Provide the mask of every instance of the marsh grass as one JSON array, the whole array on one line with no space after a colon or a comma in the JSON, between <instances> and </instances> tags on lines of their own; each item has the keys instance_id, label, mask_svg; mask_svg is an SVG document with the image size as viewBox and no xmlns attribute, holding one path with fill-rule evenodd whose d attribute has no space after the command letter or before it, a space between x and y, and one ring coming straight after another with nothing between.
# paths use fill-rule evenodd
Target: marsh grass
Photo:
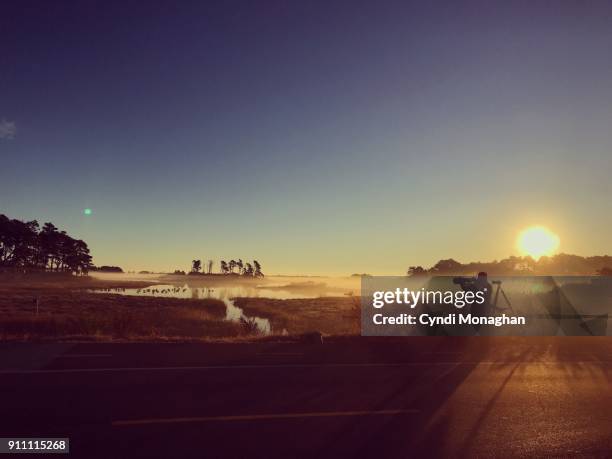
<instances>
[{"instance_id":1,"label":"marsh grass","mask_svg":"<svg viewBox=\"0 0 612 459\"><path fill-rule=\"evenodd\" d=\"M193 339L204 339L233 337L245 334L245 330L240 323L225 321L225 305L219 300L187 300L166 298L132 297L57 290L12 290L0 289L0 339L7 340L59 339L67 337L86 337L90 339L109 340L174 339L178 338ZM36 298L40 304L36 313Z\"/></svg>"},{"instance_id":2,"label":"marsh grass","mask_svg":"<svg viewBox=\"0 0 612 459\"><path fill-rule=\"evenodd\" d=\"M358 297L345 296L343 297L324 297L308 299L293 299L281 300L265 298L239 298L234 300L234 304L242 309L249 316L267 317L271 322L272 329L276 332L286 330L289 335L300 335L317 331L327 335L360 335L360 309Z\"/></svg>"},{"instance_id":3,"label":"marsh grass","mask_svg":"<svg viewBox=\"0 0 612 459\"><path fill-rule=\"evenodd\" d=\"M302 335L316 331L328 335L358 335L360 331L359 301L357 297L320 298L293 300L279 300L264 298L239 298L234 301L250 317L270 318L273 335L263 337L254 320L225 321L226 307L222 301L213 299L186 299L92 293L87 290L94 288L139 288L150 284L141 282L106 283L92 278L49 279L45 277L34 282L27 279L6 281L0 278L0 340L103 341L203 341L285 340L298 339Z\"/></svg>"}]
</instances>

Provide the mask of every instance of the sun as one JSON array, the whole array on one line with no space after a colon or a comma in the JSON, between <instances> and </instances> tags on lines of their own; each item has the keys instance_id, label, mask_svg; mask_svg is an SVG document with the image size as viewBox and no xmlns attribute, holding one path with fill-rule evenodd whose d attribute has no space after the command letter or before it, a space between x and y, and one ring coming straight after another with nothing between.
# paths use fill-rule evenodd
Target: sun
<instances>
[{"instance_id":1,"label":"sun","mask_svg":"<svg viewBox=\"0 0 612 459\"><path fill-rule=\"evenodd\" d=\"M533 226L522 231L517 238L517 246L523 255L528 255L537 260L542 256L549 256L554 254L557 250L560 244L560 240L559 237L544 226Z\"/></svg>"}]
</instances>

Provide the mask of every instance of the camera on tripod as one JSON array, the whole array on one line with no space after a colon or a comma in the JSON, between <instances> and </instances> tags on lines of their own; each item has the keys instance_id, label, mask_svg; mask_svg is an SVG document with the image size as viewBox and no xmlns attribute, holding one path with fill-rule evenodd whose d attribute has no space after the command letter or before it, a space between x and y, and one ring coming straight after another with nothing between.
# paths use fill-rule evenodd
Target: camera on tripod
<instances>
[{"instance_id":1,"label":"camera on tripod","mask_svg":"<svg viewBox=\"0 0 612 459\"><path fill-rule=\"evenodd\" d=\"M494 280L490 283L496 286L495 292L492 304L494 310L502 311L508 309L514 312L510 301L503 289L501 288L502 282L501 280ZM460 286L465 291L470 291L481 290L477 284L478 278L474 277L453 277L453 283ZM508 306L504 308L498 307L498 300L500 292L504 300L507 305ZM482 274L486 276L486 272Z\"/></svg>"},{"instance_id":2,"label":"camera on tripod","mask_svg":"<svg viewBox=\"0 0 612 459\"><path fill-rule=\"evenodd\" d=\"M473 289L474 286L476 281L476 278L472 277L454 277L452 281L453 281L453 284L460 285L464 290L468 289Z\"/></svg>"}]
</instances>

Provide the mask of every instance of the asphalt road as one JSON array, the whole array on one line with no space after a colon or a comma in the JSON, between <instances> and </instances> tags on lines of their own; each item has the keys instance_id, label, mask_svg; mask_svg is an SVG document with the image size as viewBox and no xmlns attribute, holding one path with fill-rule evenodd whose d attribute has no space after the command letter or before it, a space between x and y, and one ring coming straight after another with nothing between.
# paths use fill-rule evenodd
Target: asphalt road
<instances>
[{"instance_id":1,"label":"asphalt road","mask_svg":"<svg viewBox=\"0 0 612 459\"><path fill-rule=\"evenodd\" d=\"M609 456L612 449L612 338L603 337L563 338L385 338L341 340L319 344L0 344L0 437L71 437L71 457L411 457Z\"/></svg>"}]
</instances>

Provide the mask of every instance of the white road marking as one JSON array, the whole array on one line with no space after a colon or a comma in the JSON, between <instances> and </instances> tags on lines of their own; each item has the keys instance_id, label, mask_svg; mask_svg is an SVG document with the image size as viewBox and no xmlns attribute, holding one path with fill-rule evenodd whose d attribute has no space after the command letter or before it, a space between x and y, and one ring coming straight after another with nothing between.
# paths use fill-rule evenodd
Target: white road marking
<instances>
[{"instance_id":1,"label":"white road marking","mask_svg":"<svg viewBox=\"0 0 612 459\"><path fill-rule=\"evenodd\" d=\"M612 360L607 360L553 361L522 361L508 360L506 361L464 361L430 362L388 363L340 363L318 364L259 364L194 366L145 367L125 367L91 368L54 369L36 370L0 370L0 374L6 375L15 374L48 374L81 373L124 372L161 371L196 371L268 369L329 368L389 367L390 368L434 366L448 366L469 365L473 366L484 365L498 366L507 365L552 365L587 364L608 365L612 364Z\"/></svg>"},{"instance_id":2,"label":"white road marking","mask_svg":"<svg viewBox=\"0 0 612 459\"><path fill-rule=\"evenodd\" d=\"M389 416L407 414L414 414L420 411L416 409L398 409L396 410L354 411L317 412L295 413L270 414L250 415L238 415L216 416L169 418L159 418L113 421L111 426L128 426L158 424L189 423L227 421L250 421L299 418L328 417L385 415Z\"/></svg>"}]
</instances>

